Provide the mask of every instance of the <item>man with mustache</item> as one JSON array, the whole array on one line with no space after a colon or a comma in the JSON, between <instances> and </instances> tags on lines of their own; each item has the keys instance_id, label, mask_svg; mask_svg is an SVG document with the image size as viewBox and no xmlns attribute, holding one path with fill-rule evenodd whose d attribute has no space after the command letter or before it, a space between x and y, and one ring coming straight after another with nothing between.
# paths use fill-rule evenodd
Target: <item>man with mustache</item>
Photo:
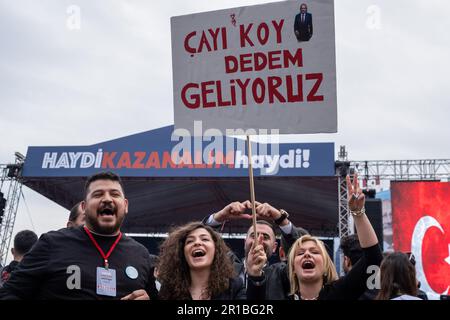
<instances>
[{"instance_id":1,"label":"man with mustache","mask_svg":"<svg viewBox=\"0 0 450 320\"><path fill-rule=\"evenodd\" d=\"M128 201L125 197L121 180L116 174L109 172L102 172L89 177L85 186L85 199L81 203L81 208L85 215L85 225L74 228L68 228L49 232L43 235L30 252L23 260L4 287L0 291L0 299L107 299L142 300L157 296L154 279L151 269L150 256L146 248L132 239L121 233L120 228L128 211Z\"/></svg>"},{"instance_id":2,"label":"man with mustache","mask_svg":"<svg viewBox=\"0 0 450 320\"><path fill-rule=\"evenodd\" d=\"M289 281L284 270L286 267L286 262L280 262L270 263L271 258L276 251L278 244L276 240L274 225L279 227L283 241L286 246L286 255L292 245L301 235L309 233L305 230L294 226L292 222L288 219L288 213L282 209L278 210L267 203L262 203L255 201L257 218L256 229L258 235L262 235L262 244L267 257L268 262L263 270L266 277L266 298L272 300L281 300L286 298L289 293ZM243 202L235 202L231 203L219 211L205 218L203 223L212 227L217 227L229 220L234 220L247 219L251 224L252 216L245 212L253 207L249 200ZM254 243L255 235L252 225L247 232L244 245L245 255L244 260L240 261L236 256L233 257L235 270L244 281L246 283L248 279L247 275L248 255ZM251 278L252 282L255 282L255 278Z\"/></svg>"}]
</instances>

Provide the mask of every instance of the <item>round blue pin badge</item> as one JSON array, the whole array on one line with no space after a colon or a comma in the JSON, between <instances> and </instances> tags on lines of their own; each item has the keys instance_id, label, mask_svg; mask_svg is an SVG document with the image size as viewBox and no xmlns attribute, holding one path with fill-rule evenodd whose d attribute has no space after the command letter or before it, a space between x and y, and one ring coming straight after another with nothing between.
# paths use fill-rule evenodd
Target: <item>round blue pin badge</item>
<instances>
[{"instance_id":1,"label":"round blue pin badge","mask_svg":"<svg viewBox=\"0 0 450 320\"><path fill-rule=\"evenodd\" d=\"M132 266L128 266L125 271L127 276L131 279L136 279L138 277L138 273L137 269Z\"/></svg>"}]
</instances>

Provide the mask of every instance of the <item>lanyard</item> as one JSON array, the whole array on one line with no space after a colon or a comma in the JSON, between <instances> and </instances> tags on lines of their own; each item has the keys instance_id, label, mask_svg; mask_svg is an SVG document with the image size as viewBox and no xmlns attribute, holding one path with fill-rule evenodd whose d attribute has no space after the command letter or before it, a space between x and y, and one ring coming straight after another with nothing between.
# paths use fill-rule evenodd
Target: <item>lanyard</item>
<instances>
[{"instance_id":1,"label":"lanyard","mask_svg":"<svg viewBox=\"0 0 450 320\"><path fill-rule=\"evenodd\" d=\"M116 246L120 240L122 236L122 233L120 232L112 246L110 248L107 254L106 255L97 242L89 230L85 225L84 228L84 229L88 235L94 245L100 253L103 259L104 259L105 269L108 269L109 266L108 261L109 256L111 255Z\"/></svg>"}]
</instances>

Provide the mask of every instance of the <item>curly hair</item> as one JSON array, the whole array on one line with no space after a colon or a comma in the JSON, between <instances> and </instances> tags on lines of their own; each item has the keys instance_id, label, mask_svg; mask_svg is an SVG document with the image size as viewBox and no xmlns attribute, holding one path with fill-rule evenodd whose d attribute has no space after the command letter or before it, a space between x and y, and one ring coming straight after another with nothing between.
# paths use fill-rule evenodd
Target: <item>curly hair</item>
<instances>
[{"instance_id":1,"label":"curly hair","mask_svg":"<svg viewBox=\"0 0 450 320\"><path fill-rule=\"evenodd\" d=\"M185 225L175 228L161 245L160 250L159 279L162 285L159 294L159 298L165 300L188 300L192 298L189 290L191 282L189 266L184 255L184 247L187 236L193 231L199 228L207 230L211 236L215 246L215 253L211 268L208 284L208 291L206 292L211 298L228 289L229 285L229 279L234 277L235 273L230 256L230 250L225 243L221 236L211 228L202 224L201 222L192 222Z\"/></svg>"}]
</instances>

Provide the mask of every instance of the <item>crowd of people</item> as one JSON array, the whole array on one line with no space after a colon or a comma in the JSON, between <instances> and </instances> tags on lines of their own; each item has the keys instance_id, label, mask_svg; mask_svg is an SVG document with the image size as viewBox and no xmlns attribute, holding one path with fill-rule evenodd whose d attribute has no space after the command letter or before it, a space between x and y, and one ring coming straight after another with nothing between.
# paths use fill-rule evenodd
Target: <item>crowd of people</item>
<instances>
[{"instance_id":1,"label":"crowd of people","mask_svg":"<svg viewBox=\"0 0 450 320\"><path fill-rule=\"evenodd\" d=\"M246 212L253 206L250 201L231 203L219 211L207 216L201 221L197 221L174 227L161 245L158 257L150 254L145 247L121 232L121 227L128 212L128 202L120 177L110 172L102 172L87 178L84 199L72 208L66 228L44 234L39 238L31 231L25 230L16 235L12 252L15 260L1 270L0 299L104 299L145 300L150 299L175 300L293 300L426 299L426 294L420 291L416 277L413 256L401 252L391 253L383 257L377 238L364 209L365 199L356 175L351 179L347 177L349 199L348 204L356 229L356 235L342 239L341 245L345 275L340 277L324 243L306 230L293 224L285 210L275 208L267 203L255 202L257 219L255 229L252 224L252 216ZM229 248L221 236L219 229L227 220L248 220L249 228L243 243L245 256L240 258ZM380 267L378 288L368 288L369 267ZM277 234L280 234L280 248L278 248ZM278 253L280 259L270 259Z\"/></svg>"}]
</instances>

